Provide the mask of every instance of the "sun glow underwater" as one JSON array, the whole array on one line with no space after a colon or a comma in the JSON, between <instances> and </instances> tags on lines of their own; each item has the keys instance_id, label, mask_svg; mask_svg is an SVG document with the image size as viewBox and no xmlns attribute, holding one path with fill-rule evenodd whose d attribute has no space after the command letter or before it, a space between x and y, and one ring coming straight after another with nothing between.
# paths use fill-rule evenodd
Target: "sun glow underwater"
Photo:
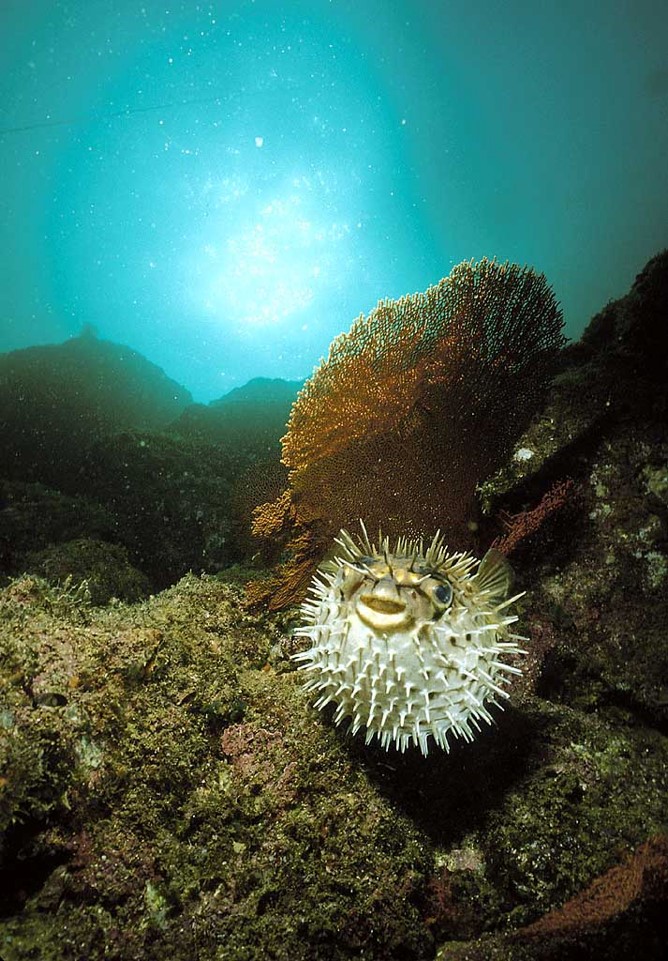
<instances>
[{"instance_id":1,"label":"sun glow underwater","mask_svg":"<svg viewBox=\"0 0 668 961\"><path fill-rule=\"evenodd\" d=\"M275 190L257 193L250 180L241 177L223 178L218 182L208 179L202 189L202 199L211 208L213 224L207 223L206 238L199 250L194 273L193 294L198 306L212 321L223 324L232 323L239 332L262 330L297 319L297 328L306 321L306 312L338 279L347 259L350 224L346 219L334 216L324 201L328 192L327 177L322 173L317 177L295 176L288 178Z\"/></svg>"}]
</instances>

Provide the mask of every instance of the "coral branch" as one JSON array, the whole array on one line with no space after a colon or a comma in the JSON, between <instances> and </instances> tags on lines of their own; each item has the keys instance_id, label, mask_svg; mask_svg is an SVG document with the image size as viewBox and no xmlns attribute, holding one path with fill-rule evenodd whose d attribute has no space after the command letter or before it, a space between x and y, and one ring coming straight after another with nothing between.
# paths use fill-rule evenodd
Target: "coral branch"
<instances>
[{"instance_id":1,"label":"coral branch","mask_svg":"<svg viewBox=\"0 0 668 961\"><path fill-rule=\"evenodd\" d=\"M539 530L548 518L561 509L574 495L575 485L572 479L567 479L556 482L544 496L536 507L509 517L503 520L507 529L505 534L495 540L491 545L505 555L511 554L520 544Z\"/></svg>"}]
</instances>

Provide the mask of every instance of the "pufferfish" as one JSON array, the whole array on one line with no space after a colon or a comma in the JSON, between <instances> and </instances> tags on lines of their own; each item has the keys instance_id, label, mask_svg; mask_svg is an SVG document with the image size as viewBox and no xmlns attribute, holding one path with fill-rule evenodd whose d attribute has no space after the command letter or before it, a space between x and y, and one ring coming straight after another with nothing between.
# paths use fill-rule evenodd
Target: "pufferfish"
<instances>
[{"instance_id":1,"label":"pufferfish","mask_svg":"<svg viewBox=\"0 0 668 961\"><path fill-rule=\"evenodd\" d=\"M492 548L481 561L467 553L448 553L439 531L425 550L423 542L399 538L391 550L388 539L379 534L378 545L371 543L362 523L363 536L356 541L343 529L336 540L343 553L319 567L302 608L304 623L295 633L309 639L311 648L292 656L311 677L304 687L319 695L314 705L320 710L333 701L336 725L347 719L352 735L365 728L367 744L375 737L386 750L392 745L403 752L412 744L427 756L431 742L449 752L451 737L472 741L482 722L494 722L488 706L502 707L501 701L509 697L503 686L522 671L504 659L523 653L517 642L528 640L508 630L518 617L506 611L522 594L509 597L512 575L505 558Z\"/></svg>"}]
</instances>

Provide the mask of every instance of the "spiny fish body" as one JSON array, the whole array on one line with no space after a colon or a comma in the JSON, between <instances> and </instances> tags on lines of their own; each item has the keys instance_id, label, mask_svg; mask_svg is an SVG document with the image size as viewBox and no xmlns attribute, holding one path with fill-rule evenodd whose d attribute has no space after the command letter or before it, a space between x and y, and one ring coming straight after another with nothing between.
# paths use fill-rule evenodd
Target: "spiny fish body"
<instances>
[{"instance_id":1,"label":"spiny fish body","mask_svg":"<svg viewBox=\"0 0 668 961\"><path fill-rule=\"evenodd\" d=\"M451 736L472 741L482 722L492 723L491 705L499 706L509 696L505 688L511 676L522 673L511 661L521 652L517 642L526 640L508 629L518 618L507 609L520 595L508 598L512 574L503 556L493 549L480 561L468 553L448 553L439 533L425 550L424 542L399 538L393 547L379 533L378 544L371 542L362 524L363 535L356 542L346 530L336 539L342 553L319 568L302 609L305 623L296 632L310 641L309 649L293 656L310 676L305 688L318 694L315 706L321 709L334 702L336 724L347 721L353 735L364 729L367 743L376 737L385 749L394 746L403 752L411 744L427 755L431 742L448 751Z\"/></svg>"}]
</instances>

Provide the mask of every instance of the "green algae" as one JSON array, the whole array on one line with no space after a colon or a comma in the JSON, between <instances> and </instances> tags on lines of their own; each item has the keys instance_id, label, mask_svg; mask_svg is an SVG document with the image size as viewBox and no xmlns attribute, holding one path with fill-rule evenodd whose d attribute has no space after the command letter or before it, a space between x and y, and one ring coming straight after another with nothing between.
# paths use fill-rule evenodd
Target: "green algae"
<instances>
[{"instance_id":1,"label":"green algae","mask_svg":"<svg viewBox=\"0 0 668 961\"><path fill-rule=\"evenodd\" d=\"M428 760L367 752L311 710L295 671L271 667L269 655L281 646L280 621L251 616L240 607L238 589L218 578L189 576L170 590L141 604L100 609L31 577L12 582L2 594L3 694L3 876L6 882L19 863L31 869L0 925L3 958L192 958L339 958L433 958L436 939L465 938L518 926L566 899L660 825L666 766L665 745L660 736L617 717L603 717L529 696L488 742ZM492 757L499 735L517 763L491 802L483 790L485 757Z\"/></svg>"},{"instance_id":2,"label":"green algae","mask_svg":"<svg viewBox=\"0 0 668 961\"><path fill-rule=\"evenodd\" d=\"M550 719L549 735L543 743L544 763L507 795L502 806L493 813L486 838L489 869L506 909L497 926L520 926L531 922L554 906L572 898L596 877L614 865L637 840L665 829L665 794L668 787L668 743L655 732L634 729L595 717L552 708L538 701L539 712Z\"/></svg>"},{"instance_id":3,"label":"green algae","mask_svg":"<svg viewBox=\"0 0 668 961\"><path fill-rule=\"evenodd\" d=\"M5 592L3 641L13 669L4 678L12 714L6 740L2 812L7 832L3 877L8 878L18 859L37 861L37 850L57 849L61 864L31 882L38 890L24 900L17 894L13 915L3 923L3 957L28 956L38 944L41 957L96 957L119 938L118 957L144 956L157 937L164 940L164 956L192 957L192 938L198 938L200 957L251 957L259 944L278 957L300 957L303 945L315 938L341 958L354 942L412 944L415 957L428 956L431 939L412 901L429 859L426 848L408 822L397 833L396 817L348 760L336 735L315 723L293 673L278 675L266 665L273 635L239 608L234 590L212 579L189 577L175 588L142 606L89 613L87 619L52 613L53 589L33 579L14 582ZM57 708L36 702L38 687L61 694ZM403 889L404 910L395 911L395 895Z\"/></svg>"}]
</instances>

